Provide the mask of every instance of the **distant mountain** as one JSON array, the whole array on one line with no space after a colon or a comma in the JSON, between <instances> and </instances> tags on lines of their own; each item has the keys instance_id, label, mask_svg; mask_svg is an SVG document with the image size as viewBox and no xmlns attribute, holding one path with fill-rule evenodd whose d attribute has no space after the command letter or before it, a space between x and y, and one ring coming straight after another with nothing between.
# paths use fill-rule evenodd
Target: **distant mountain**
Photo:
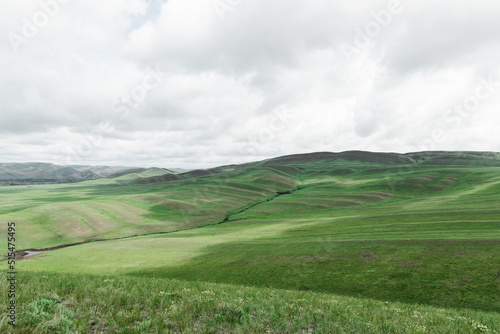
<instances>
[{"instance_id":1,"label":"distant mountain","mask_svg":"<svg viewBox=\"0 0 500 334\"><path fill-rule=\"evenodd\" d=\"M136 178L146 178L157 177L165 175L175 175L179 171L185 171L187 170L177 168L172 170L163 168L151 167L153 168L134 168L119 166L104 166L76 165L64 166L48 163L29 162L25 163L0 163L0 183L11 185L32 184L61 183L67 183L101 179L105 178L112 179L127 176L127 180L132 180Z\"/></svg>"},{"instance_id":2,"label":"distant mountain","mask_svg":"<svg viewBox=\"0 0 500 334\"><path fill-rule=\"evenodd\" d=\"M415 160L405 154L393 153L383 153L363 151L348 151L337 153L329 152L321 152L301 154L288 155L248 164L246 165L274 166L291 165L306 165L311 163L333 161L354 161L381 164L408 164L415 163Z\"/></svg>"},{"instance_id":3,"label":"distant mountain","mask_svg":"<svg viewBox=\"0 0 500 334\"><path fill-rule=\"evenodd\" d=\"M438 165L453 165L470 166L474 165L493 166L500 166L500 153L492 152L452 151L432 151L409 153L402 154L398 153L371 152L365 151L346 151L341 153L325 152L321 152L289 155L245 164L243 166L265 166L269 167L276 166L294 166L296 167L325 162L357 162L381 165L410 165L415 164Z\"/></svg>"},{"instance_id":4,"label":"distant mountain","mask_svg":"<svg viewBox=\"0 0 500 334\"><path fill-rule=\"evenodd\" d=\"M180 173L184 173L190 171L190 169L176 168L169 168L168 170L172 171L173 172L178 174Z\"/></svg>"},{"instance_id":5,"label":"distant mountain","mask_svg":"<svg viewBox=\"0 0 500 334\"><path fill-rule=\"evenodd\" d=\"M129 169L112 174L107 177L109 179L118 179L126 181L129 180L143 179L147 179L166 176L167 175L176 175L177 173L169 169L154 167L148 169L144 168L137 168Z\"/></svg>"},{"instance_id":6,"label":"distant mountain","mask_svg":"<svg viewBox=\"0 0 500 334\"><path fill-rule=\"evenodd\" d=\"M79 171L67 166L62 166L49 163L0 163L0 182L10 184L37 183L62 183L75 182L89 180L95 180L101 177L90 170Z\"/></svg>"},{"instance_id":7,"label":"distant mountain","mask_svg":"<svg viewBox=\"0 0 500 334\"><path fill-rule=\"evenodd\" d=\"M147 170L146 168L132 168L128 169L122 170L106 176L106 178L111 179L113 179L121 177L132 174L139 174Z\"/></svg>"},{"instance_id":8,"label":"distant mountain","mask_svg":"<svg viewBox=\"0 0 500 334\"><path fill-rule=\"evenodd\" d=\"M150 177L159 176L167 174L177 174L177 173L171 170L164 168L153 167L146 170L140 174L143 177Z\"/></svg>"},{"instance_id":9,"label":"distant mountain","mask_svg":"<svg viewBox=\"0 0 500 334\"><path fill-rule=\"evenodd\" d=\"M101 178L103 178L107 177L112 174L127 170L128 170L132 167L112 166L101 166L79 165L71 165L67 167L70 167L81 172L87 171L91 171L97 175Z\"/></svg>"}]
</instances>

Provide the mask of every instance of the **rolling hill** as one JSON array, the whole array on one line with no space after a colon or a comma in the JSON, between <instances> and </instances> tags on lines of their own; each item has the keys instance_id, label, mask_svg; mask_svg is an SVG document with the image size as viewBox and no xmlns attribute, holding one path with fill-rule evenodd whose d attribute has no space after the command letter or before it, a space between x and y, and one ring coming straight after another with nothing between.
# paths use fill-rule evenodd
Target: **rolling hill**
<instances>
[{"instance_id":1,"label":"rolling hill","mask_svg":"<svg viewBox=\"0 0 500 334\"><path fill-rule=\"evenodd\" d=\"M196 327L210 332L222 327L227 331L314 332L384 332L459 333L500 331L500 180L500 154L490 152L420 152L404 154L351 151L338 153L323 152L291 155L249 163L174 174L160 169L144 170L114 178L60 185L0 187L0 221L15 221L19 227L18 249L48 251L19 261L19 268L29 289L36 289L46 276L50 283L42 284L46 302L61 310L43 318L32 311L38 300L25 300L24 318L40 320L48 326L65 317L72 330L90 331L89 323L93 322L103 330L112 324L126 323L140 331L193 331ZM82 282L106 294L111 303L106 308L97 300L84 298L86 288ZM80 324L63 315L62 310L78 313L85 321ZM303 312L290 306L303 299ZM288 319L283 328L274 316ZM137 282L156 287L152 290L144 289ZM385 316L391 319L391 327L384 327ZM236 302L224 299L228 292Z\"/></svg>"},{"instance_id":2,"label":"rolling hill","mask_svg":"<svg viewBox=\"0 0 500 334\"><path fill-rule=\"evenodd\" d=\"M48 163L0 163L0 182L6 182L17 183L21 182L42 183L59 183L76 182L88 180L95 180L101 177L89 169L80 171L79 171L70 167L56 165Z\"/></svg>"},{"instance_id":3,"label":"rolling hill","mask_svg":"<svg viewBox=\"0 0 500 334\"><path fill-rule=\"evenodd\" d=\"M30 162L28 163L0 163L0 183L11 185L34 184L67 183L79 182L106 178L111 179L120 177L126 175L133 174L140 178L159 176L166 174L177 174L174 171L163 168L151 167L153 168L138 168L107 166L92 166L84 165L62 166L49 163Z\"/></svg>"}]
</instances>

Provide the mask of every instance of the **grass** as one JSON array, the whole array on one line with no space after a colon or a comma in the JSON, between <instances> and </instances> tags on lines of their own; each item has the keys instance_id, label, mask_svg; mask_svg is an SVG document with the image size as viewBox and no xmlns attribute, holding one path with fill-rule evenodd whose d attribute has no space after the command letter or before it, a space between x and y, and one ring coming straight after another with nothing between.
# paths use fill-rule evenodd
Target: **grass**
<instances>
[{"instance_id":1,"label":"grass","mask_svg":"<svg viewBox=\"0 0 500 334\"><path fill-rule=\"evenodd\" d=\"M258 175L263 171L251 170L244 173L237 182L233 182L231 176L226 174L172 182L151 184L136 184L132 182L101 180L75 184L8 187L2 187L0 191L0 200L2 204L0 211L0 221L16 221L24 227L21 231L29 231L19 239L18 248L42 248L94 239L111 238L170 231L201 226L221 220L225 217L228 211L244 206L294 186L298 183L293 177L276 171L268 171L265 176ZM0 226L0 231L5 232L5 226Z\"/></svg>"},{"instance_id":2,"label":"grass","mask_svg":"<svg viewBox=\"0 0 500 334\"><path fill-rule=\"evenodd\" d=\"M55 330L41 324L57 322L57 330L69 332L258 332L407 333L463 333L498 330L500 303L500 169L491 155L459 166L446 165L441 155L435 156L439 164L432 165L429 156L412 165L322 159L309 161L266 161L205 176L160 183L138 184L133 180L98 180L79 184L9 187L0 187L0 220L18 222L18 248L50 247L66 243L97 239L124 239L93 242L49 252L18 262L21 286L29 290L23 298L20 328L28 333ZM465 162L461 154L454 154L449 162ZM182 303L170 300L172 295L182 295ZM101 299L91 289L99 291L105 297ZM120 313L126 299L126 311ZM262 296L279 295L281 299ZM489 166L480 166L483 159Z\"/></svg>"},{"instance_id":3,"label":"grass","mask_svg":"<svg viewBox=\"0 0 500 334\"><path fill-rule=\"evenodd\" d=\"M135 278L116 276L67 275L38 272L34 273L27 272L19 275L20 286L17 333L220 333L377 333L498 333L500 329L500 317L499 313L469 310L446 309L423 305L339 296L329 294L267 288L254 288L231 285L149 278ZM4 316L0 321L0 332L13 333ZM1 293L2 313L5 313L5 293Z\"/></svg>"}]
</instances>

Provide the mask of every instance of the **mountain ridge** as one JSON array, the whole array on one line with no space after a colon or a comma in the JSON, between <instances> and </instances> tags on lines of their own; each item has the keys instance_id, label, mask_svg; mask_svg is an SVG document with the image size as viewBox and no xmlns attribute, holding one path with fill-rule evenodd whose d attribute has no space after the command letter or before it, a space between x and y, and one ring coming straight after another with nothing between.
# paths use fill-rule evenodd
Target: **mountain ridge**
<instances>
[{"instance_id":1,"label":"mountain ridge","mask_svg":"<svg viewBox=\"0 0 500 334\"><path fill-rule=\"evenodd\" d=\"M167 169L158 167L142 168L137 168L97 165L99 166L81 165L65 166L40 162L12 163L0 163L0 182L6 184L66 183L102 179L102 178L113 179L129 175L128 179L134 182L143 183L154 183L185 179L224 172L247 167L274 167L284 168L292 166L298 168L320 163L332 163L347 162L379 165L410 166L418 164L429 165L474 166L500 166L500 153L491 151L427 151L404 153L362 151L356 150L339 152L316 152L285 155L258 161L239 164L232 164L204 169L185 170L176 168Z\"/></svg>"}]
</instances>

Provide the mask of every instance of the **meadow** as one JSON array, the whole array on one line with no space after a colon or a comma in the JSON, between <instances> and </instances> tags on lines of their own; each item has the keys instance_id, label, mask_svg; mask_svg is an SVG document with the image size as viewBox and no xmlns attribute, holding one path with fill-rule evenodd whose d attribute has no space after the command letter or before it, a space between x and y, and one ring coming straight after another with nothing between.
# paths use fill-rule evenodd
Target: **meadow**
<instances>
[{"instance_id":1,"label":"meadow","mask_svg":"<svg viewBox=\"0 0 500 334\"><path fill-rule=\"evenodd\" d=\"M191 173L170 181L158 180L158 174L126 175L116 179L90 181L74 184L0 187L0 219L4 235L8 221L16 221L18 234L17 249L40 249L81 242L86 243L58 249L17 261L19 292L18 333L159 333L163 332L380 333L461 333L500 332L500 158L493 156L425 153L412 155L410 164L396 156L380 155L330 157L324 154L297 156ZM1 332L11 330L4 315L0 323ZM1 291L2 315L6 310L6 291ZM0 244L6 250L6 237Z\"/></svg>"}]
</instances>

